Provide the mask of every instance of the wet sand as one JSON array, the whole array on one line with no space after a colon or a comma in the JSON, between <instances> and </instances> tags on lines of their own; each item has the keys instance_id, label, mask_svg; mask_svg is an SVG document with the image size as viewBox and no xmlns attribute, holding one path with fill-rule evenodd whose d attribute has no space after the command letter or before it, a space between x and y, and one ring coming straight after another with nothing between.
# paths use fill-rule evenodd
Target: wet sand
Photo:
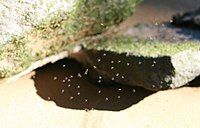
<instances>
[{"instance_id":1,"label":"wet sand","mask_svg":"<svg viewBox=\"0 0 200 128\"><path fill-rule=\"evenodd\" d=\"M158 128L162 127L171 128L186 128L190 127L195 128L200 128L200 123L199 119L200 111L200 78L197 79L190 84L194 87L185 87L175 90L161 91L156 93L150 92L140 88L118 85L117 84L111 85L110 84L96 85L87 79L87 75L85 75L85 71L80 64L73 60L69 59L65 59L54 64L50 64L39 69L27 75L12 83L4 83L0 85L0 128L53 128L57 127L76 128ZM144 22L153 23L158 22L154 19L159 19L159 22L169 20L171 15L176 12L193 8L200 2L199 0L194 0L194 3L189 0L187 2L180 4L176 3L178 0L170 0L165 4L163 0L159 0L161 4L158 4L157 0L147 0L145 3L140 5L140 9L129 21L133 25L137 16L137 22L143 21ZM183 3L183 0L178 1Z\"/></svg>"}]
</instances>

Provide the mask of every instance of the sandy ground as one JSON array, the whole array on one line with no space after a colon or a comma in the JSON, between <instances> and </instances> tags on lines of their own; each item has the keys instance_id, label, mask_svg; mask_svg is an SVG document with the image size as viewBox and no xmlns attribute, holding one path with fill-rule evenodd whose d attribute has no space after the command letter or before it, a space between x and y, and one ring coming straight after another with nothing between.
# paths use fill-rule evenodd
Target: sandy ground
<instances>
[{"instance_id":1,"label":"sandy ground","mask_svg":"<svg viewBox=\"0 0 200 128\"><path fill-rule=\"evenodd\" d=\"M71 128L151 128L159 128L163 127L168 128L200 128L200 121L199 117L200 113L200 79L198 79L194 82L190 84L195 87L185 87L174 90L162 91L155 93L150 92L140 88L117 85L110 85L106 84L104 88L100 85L95 85L88 81L86 73L77 62L73 60L66 59L57 63L45 66L25 76L14 82L0 84L0 128ZM194 0L193 5L191 4L190 0L186 0L186 2L179 5L176 0L168 0L169 3L165 3L160 2L157 7L162 9L156 12L155 5L159 0L151 0L152 2L141 5L143 13L138 13L129 20L132 23L136 22L135 17L139 18L137 22L143 21L150 22L155 23L159 19L166 21L170 20L170 15L176 11L192 9L200 0ZM163 7L163 4L172 5L172 6ZM178 8L174 6L178 4Z\"/></svg>"},{"instance_id":2,"label":"sandy ground","mask_svg":"<svg viewBox=\"0 0 200 128\"><path fill-rule=\"evenodd\" d=\"M79 65L76 61L66 59L52 65L48 65L29 74L12 83L4 84L0 84L0 128L53 128L57 127L76 128L109 128L113 127L118 128L158 128L162 127L171 128L186 128L190 127L195 128L200 128L200 122L199 118L200 112L200 87L197 86L200 84L199 78L192 84L196 87L184 87L179 89L164 91L153 93L140 88L117 85L108 86L104 88L94 85L88 82L84 74L81 78L74 75L78 73L83 73ZM72 81L63 81L65 77L68 77ZM73 79L69 77L73 75ZM67 87L70 83L71 87ZM77 95L79 91L81 95Z\"/></svg>"},{"instance_id":3,"label":"sandy ground","mask_svg":"<svg viewBox=\"0 0 200 128\"><path fill-rule=\"evenodd\" d=\"M165 91L156 93L146 98L142 101L137 104L130 107L121 111L117 112L94 110L87 112L83 110L75 110L67 108L61 108L57 106L52 102L49 102L42 99L36 94L36 89L34 85L34 81L30 79L30 75L22 78L14 83L6 84L0 86L1 103L0 108L0 127L5 128L47 128L45 127L52 128L59 127L80 128L85 127L90 128L108 128L112 127L121 128L142 128L146 127L153 128L161 127L174 128L189 128L187 127L198 128L200 125L199 117L200 111L200 88L183 88L175 90Z\"/></svg>"}]
</instances>

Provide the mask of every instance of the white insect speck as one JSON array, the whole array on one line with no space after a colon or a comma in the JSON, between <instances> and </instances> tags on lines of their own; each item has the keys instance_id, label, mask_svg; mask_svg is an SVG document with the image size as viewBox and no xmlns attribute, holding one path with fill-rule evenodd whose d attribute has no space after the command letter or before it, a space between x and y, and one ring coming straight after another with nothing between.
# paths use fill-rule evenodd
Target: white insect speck
<instances>
[{"instance_id":1,"label":"white insect speck","mask_svg":"<svg viewBox=\"0 0 200 128\"><path fill-rule=\"evenodd\" d=\"M121 91L123 89L119 88L118 91Z\"/></svg>"},{"instance_id":2,"label":"white insect speck","mask_svg":"<svg viewBox=\"0 0 200 128\"><path fill-rule=\"evenodd\" d=\"M113 81L116 79L113 77L110 79Z\"/></svg>"},{"instance_id":3,"label":"white insect speck","mask_svg":"<svg viewBox=\"0 0 200 128\"><path fill-rule=\"evenodd\" d=\"M51 100L51 98L49 97L46 98L49 100Z\"/></svg>"},{"instance_id":4,"label":"white insect speck","mask_svg":"<svg viewBox=\"0 0 200 128\"><path fill-rule=\"evenodd\" d=\"M74 99L73 95L72 97L71 95L70 100Z\"/></svg>"},{"instance_id":5,"label":"white insect speck","mask_svg":"<svg viewBox=\"0 0 200 128\"><path fill-rule=\"evenodd\" d=\"M155 88L155 85L152 85L153 88Z\"/></svg>"},{"instance_id":6,"label":"white insect speck","mask_svg":"<svg viewBox=\"0 0 200 128\"><path fill-rule=\"evenodd\" d=\"M77 87L78 88L80 88L79 84Z\"/></svg>"},{"instance_id":7,"label":"white insect speck","mask_svg":"<svg viewBox=\"0 0 200 128\"><path fill-rule=\"evenodd\" d=\"M106 53L104 53L103 56L106 56Z\"/></svg>"},{"instance_id":8,"label":"white insect speck","mask_svg":"<svg viewBox=\"0 0 200 128\"><path fill-rule=\"evenodd\" d=\"M135 88L134 90L133 88L132 92L136 92Z\"/></svg>"},{"instance_id":9,"label":"white insect speck","mask_svg":"<svg viewBox=\"0 0 200 128\"><path fill-rule=\"evenodd\" d=\"M61 66L64 68L67 66L65 65Z\"/></svg>"},{"instance_id":10,"label":"white insect speck","mask_svg":"<svg viewBox=\"0 0 200 128\"><path fill-rule=\"evenodd\" d=\"M73 75L70 75L70 78L73 78Z\"/></svg>"},{"instance_id":11,"label":"white insect speck","mask_svg":"<svg viewBox=\"0 0 200 128\"><path fill-rule=\"evenodd\" d=\"M111 61L112 65L114 62L115 61Z\"/></svg>"},{"instance_id":12,"label":"white insect speck","mask_svg":"<svg viewBox=\"0 0 200 128\"><path fill-rule=\"evenodd\" d=\"M108 101L110 99L106 98L105 97L105 101Z\"/></svg>"},{"instance_id":13,"label":"white insect speck","mask_svg":"<svg viewBox=\"0 0 200 128\"><path fill-rule=\"evenodd\" d=\"M122 76L120 77L123 79L126 77Z\"/></svg>"},{"instance_id":14,"label":"white insect speck","mask_svg":"<svg viewBox=\"0 0 200 128\"><path fill-rule=\"evenodd\" d=\"M79 73L78 72L78 77L81 78L83 76Z\"/></svg>"},{"instance_id":15,"label":"white insect speck","mask_svg":"<svg viewBox=\"0 0 200 128\"><path fill-rule=\"evenodd\" d=\"M116 73L117 78L119 75L119 73Z\"/></svg>"},{"instance_id":16,"label":"white insect speck","mask_svg":"<svg viewBox=\"0 0 200 128\"><path fill-rule=\"evenodd\" d=\"M152 67L156 66L154 65L156 64L152 64Z\"/></svg>"},{"instance_id":17,"label":"white insect speck","mask_svg":"<svg viewBox=\"0 0 200 128\"><path fill-rule=\"evenodd\" d=\"M102 76L99 76L99 79L102 79Z\"/></svg>"},{"instance_id":18,"label":"white insect speck","mask_svg":"<svg viewBox=\"0 0 200 128\"><path fill-rule=\"evenodd\" d=\"M78 92L77 95L80 95L80 92Z\"/></svg>"},{"instance_id":19,"label":"white insect speck","mask_svg":"<svg viewBox=\"0 0 200 128\"><path fill-rule=\"evenodd\" d=\"M102 60L100 59L96 60L99 62Z\"/></svg>"},{"instance_id":20,"label":"white insect speck","mask_svg":"<svg viewBox=\"0 0 200 128\"><path fill-rule=\"evenodd\" d=\"M95 69L98 67L94 66L92 67Z\"/></svg>"},{"instance_id":21,"label":"white insect speck","mask_svg":"<svg viewBox=\"0 0 200 128\"><path fill-rule=\"evenodd\" d=\"M141 63L143 62L139 61L139 65L143 64Z\"/></svg>"},{"instance_id":22,"label":"white insect speck","mask_svg":"<svg viewBox=\"0 0 200 128\"><path fill-rule=\"evenodd\" d=\"M63 93L66 91L63 89L60 91Z\"/></svg>"},{"instance_id":23,"label":"white insect speck","mask_svg":"<svg viewBox=\"0 0 200 128\"><path fill-rule=\"evenodd\" d=\"M68 77L65 77L65 80L68 80Z\"/></svg>"},{"instance_id":24,"label":"white insect speck","mask_svg":"<svg viewBox=\"0 0 200 128\"><path fill-rule=\"evenodd\" d=\"M61 82L65 83L67 81L64 80Z\"/></svg>"},{"instance_id":25,"label":"white insect speck","mask_svg":"<svg viewBox=\"0 0 200 128\"><path fill-rule=\"evenodd\" d=\"M131 64L129 63L125 64L128 66Z\"/></svg>"},{"instance_id":26,"label":"white insect speck","mask_svg":"<svg viewBox=\"0 0 200 128\"><path fill-rule=\"evenodd\" d=\"M72 79L68 79L68 82L72 81L70 80Z\"/></svg>"},{"instance_id":27,"label":"white insect speck","mask_svg":"<svg viewBox=\"0 0 200 128\"><path fill-rule=\"evenodd\" d=\"M119 61L118 59L118 63L121 63L120 59Z\"/></svg>"},{"instance_id":28,"label":"white insect speck","mask_svg":"<svg viewBox=\"0 0 200 128\"><path fill-rule=\"evenodd\" d=\"M57 77L52 78L55 80L57 80Z\"/></svg>"},{"instance_id":29,"label":"white insect speck","mask_svg":"<svg viewBox=\"0 0 200 128\"><path fill-rule=\"evenodd\" d=\"M154 64L156 64L156 61L153 61Z\"/></svg>"},{"instance_id":30,"label":"white insect speck","mask_svg":"<svg viewBox=\"0 0 200 128\"><path fill-rule=\"evenodd\" d=\"M168 22L172 23L174 21L172 19Z\"/></svg>"},{"instance_id":31,"label":"white insect speck","mask_svg":"<svg viewBox=\"0 0 200 128\"><path fill-rule=\"evenodd\" d=\"M87 75L89 70L87 68L84 74Z\"/></svg>"},{"instance_id":32,"label":"white insect speck","mask_svg":"<svg viewBox=\"0 0 200 128\"><path fill-rule=\"evenodd\" d=\"M113 68L115 67L111 67L111 70L115 69Z\"/></svg>"},{"instance_id":33,"label":"white insect speck","mask_svg":"<svg viewBox=\"0 0 200 128\"><path fill-rule=\"evenodd\" d=\"M103 81L99 80L98 79L98 83L101 83Z\"/></svg>"},{"instance_id":34,"label":"white insect speck","mask_svg":"<svg viewBox=\"0 0 200 128\"><path fill-rule=\"evenodd\" d=\"M159 82L162 84L163 84L163 81Z\"/></svg>"},{"instance_id":35,"label":"white insect speck","mask_svg":"<svg viewBox=\"0 0 200 128\"><path fill-rule=\"evenodd\" d=\"M72 84L68 84L68 87L72 86L70 85Z\"/></svg>"},{"instance_id":36,"label":"white insect speck","mask_svg":"<svg viewBox=\"0 0 200 128\"><path fill-rule=\"evenodd\" d=\"M119 99L122 97L120 96L116 97Z\"/></svg>"},{"instance_id":37,"label":"white insect speck","mask_svg":"<svg viewBox=\"0 0 200 128\"><path fill-rule=\"evenodd\" d=\"M88 99L85 99L85 102L88 102Z\"/></svg>"},{"instance_id":38,"label":"white insect speck","mask_svg":"<svg viewBox=\"0 0 200 128\"><path fill-rule=\"evenodd\" d=\"M101 90L99 90L98 92L100 95L101 91Z\"/></svg>"}]
</instances>

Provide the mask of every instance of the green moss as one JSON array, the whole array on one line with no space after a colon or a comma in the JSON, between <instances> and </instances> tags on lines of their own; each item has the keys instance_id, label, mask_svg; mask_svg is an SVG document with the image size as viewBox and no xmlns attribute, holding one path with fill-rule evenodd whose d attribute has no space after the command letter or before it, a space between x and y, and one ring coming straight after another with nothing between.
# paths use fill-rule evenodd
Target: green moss
<instances>
[{"instance_id":1,"label":"green moss","mask_svg":"<svg viewBox=\"0 0 200 128\"><path fill-rule=\"evenodd\" d=\"M20 41L24 41L24 39L19 40L19 39L14 43L13 43L6 45L6 48L0 48L0 63L5 66L0 67L0 78L6 78L14 75L26 69L33 63L39 60L52 55L59 53L63 51L68 51L72 50L75 44L68 44L65 42L63 42L60 40L59 39L57 43L51 43L47 46L41 46L40 49L36 50L34 48L36 46L31 47L29 46L30 44L28 43L21 45ZM28 39L26 42L31 42L30 38L25 38Z\"/></svg>"},{"instance_id":2,"label":"green moss","mask_svg":"<svg viewBox=\"0 0 200 128\"><path fill-rule=\"evenodd\" d=\"M110 39L106 38L102 39L95 42L85 43L85 48L89 49L93 49L111 51L121 53L130 53L139 56L157 57L160 56L170 56L182 51L187 50L191 50L195 51L200 50L200 44L199 42L191 41L187 41L178 43L174 42L162 42L158 41L135 39L135 38L120 36L122 37L108 38Z\"/></svg>"},{"instance_id":3,"label":"green moss","mask_svg":"<svg viewBox=\"0 0 200 128\"><path fill-rule=\"evenodd\" d=\"M39 25L34 26L33 30L27 34L21 37L13 37L9 43L0 46L0 65L4 65L0 67L0 78L10 77L26 69L33 63L38 60L42 59L46 57L66 50L69 51L73 49L73 47L79 39L89 36L95 35L107 30L110 26L117 25L120 23L132 14L135 6L140 0L109 0L111 1L103 0L77 0L73 10L70 12L59 12L53 17L51 19L42 21ZM29 13L28 15L24 18L29 18Z\"/></svg>"},{"instance_id":4,"label":"green moss","mask_svg":"<svg viewBox=\"0 0 200 128\"><path fill-rule=\"evenodd\" d=\"M72 14L71 13L70 19L71 23L66 25L69 25L69 31L72 33L76 33L77 29L79 32L80 30L86 32L85 34L88 35L93 35L98 34L105 30L110 26L118 24L128 17L133 13L135 5L141 1L141 0L93 0L79 0L77 4L76 3L76 8Z\"/></svg>"},{"instance_id":5,"label":"green moss","mask_svg":"<svg viewBox=\"0 0 200 128\"><path fill-rule=\"evenodd\" d=\"M24 46L26 46L25 43L26 42L25 38L13 38L11 42L12 43L6 44L8 45L1 46L0 51L0 58L2 67L0 69L0 77L7 77L20 71L23 69L28 67L32 61L31 53L30 49L25 48Z\"/></svg>"},{"instance_id":6,"label":"green moss","mask_svg":"<svg viewBox=\"0 0 200 128\"><path fill-rule=\"evenodd\" d=\"M103 0L78 0L75 5L74 9L70 12L68 13L64 12L60 12L56 15L49 21L43 21L41 25L35 26L37 30L42 30L47 28L47 26L51 28L52 29L61 29L57 32L60 34L64 34L68 40L77 40L86 36L89 36L99 34L106 30L110 27L114 25L117 25L133 14L134 10L134 8L138 3L142 1L143 0L109 0L111 1ZM50 38L46 34L44 31L43 36L45 38Z\"/></svg>"}]
</instances>

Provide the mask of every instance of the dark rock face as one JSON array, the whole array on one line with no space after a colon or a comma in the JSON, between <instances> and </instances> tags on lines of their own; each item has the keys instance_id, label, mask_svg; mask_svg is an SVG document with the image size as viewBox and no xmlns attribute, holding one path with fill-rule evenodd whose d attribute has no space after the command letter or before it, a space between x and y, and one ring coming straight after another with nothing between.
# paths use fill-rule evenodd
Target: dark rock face
<instances>
[{"instance_id":1,"label":"dark rock face","mask_svg":"<svg viewBox=\"0 0 200 128\"><path fill-rule=\"evenodd\" d=\"M190 41L199 41L200 39L200 29L184 28L177 27L168 23L160 25L142 24L141 24L137 26L132 26L127 29L126 30L121 32L123 36L129 36L142 39L155 40L157 40L167 42L182 42L187 40Z\"/></svg>"},{"instance_id":2,"label":"dark rock face","mask_svg":"<svg viewBox=\"0 0 200 128\"><path fill-rule=\"evenodd\" d=\"M156 58L148 57L140 57L132 55L126 54L127 53L120 54L112 52L89 50L85 50L84 53L86 57L87 61L86 65L90 65L89 72L90 76L94 79L96 79L97 83L101 83L102 81L111 82L115 82L120 83L126 85L135 86L139 86L149 90L154 91L162 90L171 88L170 85L172 82L172 78L175 74L174 70L175 70L171 62L171 58L167 56L160 57Z\"/></svg>"},{"instance_id":3,"label":"dark rock face","mask_svg":"<svg viewBox=\"0 0 200 128\"><path fill-rule=\"evenodd\" d=\"M146 89L151 91L155 91L177 88L185 85L189 82L196 78L200 73L200 64L199 66L200 60L200 51L195 51L187 50L183 51L171 56L170 55L154 57L148 56L138 56L133 54L125 53L120 53L102 50L95 50L83 49L82 52L85 62L83 62L87 69L87 73L90 75L88 76L97 82L95 83L111 83L109 84L115 83L119 83L125 85L142 87Z\"/></svg>"},{"instance_id":4,"label":"dark rock face","mask_svg":"<svg viewBox=\"0 0 200 128\"><path fill-rule=\"evenodd\" d=\"M80 52L84 55L80 58L76 58L88 68L89 76L93 78L98 83L104 82L115 83L119 83L124 85L135 86L139 86L144 88L148 90L155 91L163 90L173 88L177 88L185 85L200 75L200 48L199 41L194 40L175 42L169 42L154 40L143 40L147 38L136 39L135 37L131 38L131 35L127 36L125 35L121 37L105 38L101 40L88 42L83 45L83 49Z\"/></svg>"},{"instance_id":5,"label":"dark rock face","mask_svg":"<svg viewBox=\"0 0 200 128\"><path fill-rule=\"evenodd\" d=\"M196 28L200 28L200 8L197 9L197 10L186 12L182 14L178 14L174 16L173 17L172 25L173 24L177 26L190 27Z\"/></svg>"}]
</instances>

